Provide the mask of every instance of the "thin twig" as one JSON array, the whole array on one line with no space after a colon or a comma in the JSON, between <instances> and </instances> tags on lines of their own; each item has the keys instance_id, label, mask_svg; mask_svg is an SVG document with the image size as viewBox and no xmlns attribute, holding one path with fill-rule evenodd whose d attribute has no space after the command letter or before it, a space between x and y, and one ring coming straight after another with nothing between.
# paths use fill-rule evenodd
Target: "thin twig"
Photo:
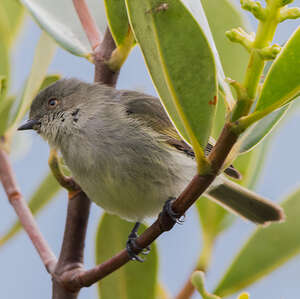
<instances>
[{"instance_id":1,"label":"thin twig","mask_svg":"<svg viewBox=\"0 0 300 299\"><path fill-rule=\"evenodd\" d=\"M7 195L9 201L13 207L24 229L28 235L41 258L42 261L46 268L49 273L53 273L56 263L56 258L40 231L32 214L17 185L16 179L12 168L10 163L8 154L0 147L0 179Z\"/></svg>"},{"instance_id":2,"label":"thin twig","mask_svg":"<svg viewBox=\"0 0 300 299\"><path fill-rule=\"evenodd\" d=\"M91 202L84 193L80 192L75 195L68 203L68 209L66 222L63 242L62 243L62 247L57 265L53 274L53 299L70 299L77 298L80 288L76 287L69 287L72 282L72 276L80 273L83 269L84 248L90 208ZM64 281L69 281L67 286Z\"/></svg>"},{"instance_id":3,"label":"thin twig","mask_svg":"<svg viewBox=\"0 0 300 299\"><path fill-rule=\"evenodd\" d=\"M83 29L84 29L91 46L93 50L98 46L100 45L101 39L101 35L96 23L89 10L85 0L73 0L73 4L75 8L81 22Z\"/></svg>"}]
</instances>

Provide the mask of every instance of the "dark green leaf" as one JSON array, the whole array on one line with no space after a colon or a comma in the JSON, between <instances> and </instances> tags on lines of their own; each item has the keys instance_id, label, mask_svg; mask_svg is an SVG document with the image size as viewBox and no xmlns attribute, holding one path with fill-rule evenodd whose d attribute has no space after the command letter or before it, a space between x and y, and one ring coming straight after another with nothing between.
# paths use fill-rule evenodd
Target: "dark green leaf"
<instances>
[{"instance_id":1,"label":"dark green leaf","mask_svg":"<svg viewBox=\"0 0 300 299\"><path fill-rule=\"evenodd\" d=\"M206 37L199 25L182 3L178 0L170 0L162 2L158 0L148 0L144 1L134 0L126 0L128 13L133 30L144 55L148 68L161 99L175 124L182 135L193 144L195 152L201 150L197 146L205 147L212 128L216 103L217 87L216 70L214 56Z\"/></svg>"}]
</instances>

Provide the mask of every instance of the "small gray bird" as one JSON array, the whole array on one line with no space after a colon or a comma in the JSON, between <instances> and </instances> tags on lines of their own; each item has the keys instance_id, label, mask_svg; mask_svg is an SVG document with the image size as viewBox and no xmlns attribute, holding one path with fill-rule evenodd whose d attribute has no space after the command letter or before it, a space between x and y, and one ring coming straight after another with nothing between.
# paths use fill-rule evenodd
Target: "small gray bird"
<instances>
[{"instance_id":1,"label":"small gray bird","mask_svg":"<svg viewBox=\"0 0 300 299\"><path fill-rule=\"evenodd\" d=\"M74 79L63 79L56 82L39 93L32 103L30 111L30 118L19 130L35 129L53 147L60 151L75 180L91 200L108 212L130 221L140 222L146 218L158 215L167 200L178 196L197 172L197 168L192 148L182 140L171 123L160 102L157 98L139 92L124 90L120 90L100 84L90 84ZM221 173L207 191L205 195L230 210L255 223L265 224L271 221L281 221L284 217L282 209L277 205L271 202L231 181ZM237 177L237 172L231 167L225 171L229 174ZM131 236L135 235L138 225L136 225Z\"/></svg>"}]
</instances>

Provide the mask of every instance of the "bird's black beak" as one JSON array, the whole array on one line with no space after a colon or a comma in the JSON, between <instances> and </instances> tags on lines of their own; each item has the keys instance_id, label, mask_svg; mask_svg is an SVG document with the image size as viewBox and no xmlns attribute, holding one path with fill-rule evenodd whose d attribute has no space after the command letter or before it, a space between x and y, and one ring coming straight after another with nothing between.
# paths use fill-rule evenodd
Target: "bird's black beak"
<instances>
[{"instance_id":1,"label":"bird's black beak","mask_svg":"<svg viewBox=\"0 0 300 299\"><path fill-rule=\"evenodd\" d=\"M32 119L33 120L27 120L27 122L19 127L18 126L18 130L27 130L34 129L34 126L39 125L40 125L40 122L36 120Z\"/></svg>"}]
</instances>

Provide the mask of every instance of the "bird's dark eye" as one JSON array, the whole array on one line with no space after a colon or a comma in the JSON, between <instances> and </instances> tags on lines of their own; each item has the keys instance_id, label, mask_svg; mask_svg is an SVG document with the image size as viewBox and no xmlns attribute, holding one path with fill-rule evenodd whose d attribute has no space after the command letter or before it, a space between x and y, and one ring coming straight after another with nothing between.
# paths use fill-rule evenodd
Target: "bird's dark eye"
<instances>
[{"instance_id":1,"label":"bird's dark eye","mask_svg":"<svg viewBox=\"0 0 300 299\"><path fill-rule=\"evenodd\" d=\"M56 107L58 103L58 99L54 98L52 98L48 100L48 107L51 108L55 108Z\"/></svg>"}]
</instances>

